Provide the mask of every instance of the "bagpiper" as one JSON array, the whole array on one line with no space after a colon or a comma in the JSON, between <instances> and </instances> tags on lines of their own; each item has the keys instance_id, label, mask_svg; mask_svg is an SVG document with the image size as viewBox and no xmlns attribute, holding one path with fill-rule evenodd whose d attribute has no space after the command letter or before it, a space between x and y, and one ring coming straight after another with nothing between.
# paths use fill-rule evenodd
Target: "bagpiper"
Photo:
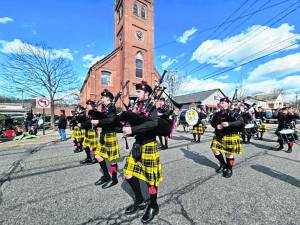
<instances>
[{"instance_id":1,"label":"bagpiper","mask_svg":"<svg viewBox=\"0 0 300 225\"><path fill-rule=\"evenodd\" d=\"M153 89L145 82L141 83L136 85L136 94L138 98L136 114L141 116L145 116L145 121L138 125L126 127L123 127L123 133L125 136L134 135L135 139L130 155L127 159L123 172L126 179L133 191L135 196L135 200L133 204L127 207L125 211L126 214L132 214L139 210L147 208L141 219L142 223L148 223L159 213L159 209L157 199L158 186L163 179L162 172L162 165L160 161L159 153L157 148L156 135L153 131L158 125L158 117L156 108L153 102L150 106L148 111L144 111L144 107ZM142 180L146 182L148 186L148 192L150 196L150 203L148 204L144 201L141 190L139 180Z\"/></svg>"},{"instance_id":2,"label":"bagpiper","mask_svg":"<svg viewBox=\"0 0 300 225\"><path fill-rule=\"evenodd\" d=\"M230 101L228 97L221 98L219 103L220 110L214 113L211 123L212 127L215 128L215 134L212 141L211 148L215 157L220 162L220 166L216 170L217 173L223 173L223 177L228 178L232 176L232 171L234 163L234 155L242 153L242 148L241 146L239 132L241 132L245 125L240 113L236 110L230 110L229 107ZM224 153L226 157L226 163L225 161L222 153Z\"/></svg>"},{"instance_id":3,"label":"bagpiper","mask_svg":"<svg viewBox=\"0 0 300 225\"><path fill-rule=\"evenodd\" d=\"M102 118L98 120L92 120L92 123L102 129L96 152L95 153L95 158L99 163L102 170L103 174L99 180L95 182L95 185L102 185L102 189L110 188L118 183L117 175L117 171L118 167L117 162L120 157L120 149L117 138L117 135L115 131L115 125L117 117L117 113L115 105L112 103L114 96L109 90L105 89L101 94L101 99L104 107L102 112L105 114L105 118ZM110 165L110 170L108 171L106 159Z\"/></svg>"}]
</instances>

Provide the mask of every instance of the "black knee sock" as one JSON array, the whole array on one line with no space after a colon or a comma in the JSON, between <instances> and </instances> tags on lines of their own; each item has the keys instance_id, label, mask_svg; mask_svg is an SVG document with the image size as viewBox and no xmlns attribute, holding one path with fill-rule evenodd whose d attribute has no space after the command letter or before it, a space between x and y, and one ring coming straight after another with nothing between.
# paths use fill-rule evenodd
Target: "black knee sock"
<instances>
[{"instance_id":1,"label":"black knee sock","mask_svg":"<svg viewBox=\"0 0 300 225\"><path fill-rule=\"evenodd\" d=\"M87 157L87 159L91 159L91 155L89 147L87 147L83 150L85 150Z\"/></svg>"},{"instance_id":2,"label":"black knee sock","mask_svg":"<svg viewBox=\"0 0 300 225\"><path fill-rule=\"evenodd\" d=\"M280 147L283 147L284 142L282 141L284 140L278 140L278 141L280 145Z\"/></svg>"},{"instance_id":3,"label":"black knee sock","mask_svg":"<svg viewBox=\"0 0 300 225\"><path fill-rule=\"evenodd\" d=\"M168 146L168 141L167 137L164 137L165 141L165 146Z\"/></svg>"},{"instance_id":4,"label":"black knee sock","mask_svg":"<svg viewBox=\"0 0 300 225\"><path fill-rule=\"evenodd\" d=\"M162 136L159 136L159 141L160 139L161 146L163 146L163 143Z\"/></svg>"},{"instance_id":5,"label":"black knee sock","mask_svg":"<svg viewBox=\"0 0 300 225\"><path fill-rule=\"evenodd\" d=\"M139 204L143 202L144 201L141 190L139 180L135 177L131 177L133 178L127 179L128 184L131 186L131 187L134 193L135 197L135 203Z\"/></svg>"},{"instance_id":6,"label":"black knee sock","mask_svg":"<svg viewBox=\"0 0 300 225\"><path fill-rule=\"evenodd\" d=\"M103 175L106 177L110 177L107 167L105 160L104 160L100 162L99 163L101 168L103 172Z\"/></svg>"},{"instance_id":7,"label":"black knee sock","mask_svg":"<svg viewBox=\"0 0 300 225\"><path fill-rule=\"evenodd\" d=\"M157 200L157 195L158 187L154 186L148 185L148 190L150 197L150 206L154 208L158 207Z\"/></svg>"},{"instance_id":8,"label":"black knee sock","mask_svg":"<svg viewBox=\"0 0 300 225\"><path fill-rule=\"evenodd\" d=\"M199 134L198 136L198 140L200 143L200 140L201 136Z\"/></svg>"},{"instance_id":9,"label":"black knee sock","mask_svg":"<svg viewBox=\"0 0 300 225\"><path fill-rule=\"evenodd\" d=\"M243 142L246 142L246 137L243 133L241 136L242 136Z\"/></svg>"},{"instance_id":10,"label":"black knee sock","mask_svg":"<svg viewBox=\"0 0 300 225\"><path fill-rule=\"evenodd\" d=\"M227 158L226 156L226 165L228 169L232 170L232 167L233 169L235 159L233 158Z\"/></svg>"},{"instance_id":11,"label":"black knee sock","mask_svg":"<svg viewBox=\"0 0 300 225\"><path fill-rule=\"evenodd\" d=\"M117 163L113 164L112 164L110 169L111 177L112 175L112 180L117 181L117 171L118 167Z\"/></svg>"},{"instance_id":12,"label":"black knee sock","mask_svg":"<svg viewBox=\"0 0 300 225\"><path fill-rule=\"evenodd\" d=\"M215 159L216 157L220 163L220 165L225 165L225 161L222 153L218 154L220 155L215 155Z\"/></svg>"},{"instance_id":13,"label":"black knee sock","mask_svg":"<svg viewBox=\"0 0 300 225\"><path fill-rule=\"evenodd\" d=\"M193 135L194 141L196 141L196 134L194 132Z\"/></svg>"}]
</instances>

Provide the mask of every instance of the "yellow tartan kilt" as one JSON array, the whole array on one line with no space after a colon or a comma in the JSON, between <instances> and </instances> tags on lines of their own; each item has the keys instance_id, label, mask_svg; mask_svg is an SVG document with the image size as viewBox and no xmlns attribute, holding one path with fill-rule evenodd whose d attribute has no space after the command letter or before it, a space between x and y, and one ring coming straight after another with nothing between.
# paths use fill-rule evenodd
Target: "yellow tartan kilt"
<instances>
[{"instance_id":1,"label":"yellow tartan kilt","mask_svg":"<svg viewBox=\"0 0 300 225\"><path fill-rule=\"evenodd\" d=\"M266 132L266 125L264 124L262 124L258 126L258 132Z\"/></svg>"},{"instance_id":2,"label":"yellow tartan kilt","mask_svg":"<svg viewBox=\"0 0 300 225\"><path fill-rule=\"evenodd\" d=\"M203 126L200 122L200 124L193 126L192 132L193 134L197 134L201 135L205 133L204 132Z\"/></svg>"},{"instance_id":3,"label":"yellow tartan kilt","mask_svg":"<svg viewBox=\"0 0 300 225\"><path fill-rule=\"evenodd\" d=\"M99 141L97 144L97 149L94 154L110 161L115 161L119 159L120 157L120 148L118 142L116 133L107 133L105 134L104 135L104 145L102 145Z\"/></svg>"},{"instance_id":4,"label":"yellow tartan kilt","mask_svg":"<svg viewBox=\"0 0 300 225\"><path fill-rule=\"evenodd\" d=\"M83 144L84 147L89 147L91 151L92 150L96 148L97 148L98 140L97 132L94 130L89 130L88 132L88 136L84 139Z\"/></svg>"},{"instance_id":5,"label":"yellow tartan kilt","mask_svg":"<svg viewBox=\"0 0 300 225\"><path fill-rule=\"evenodd\" d=\"M240 141L240 137L238 133L235 133L233 134L223 136L221 142L219 140L218 141L216 136L213 137L213 139L212 143L210 147L212 150L219 151L224 153L233 154L242 154L242 147Z\"/></svg>"},{"instance_id":6,"label":"yellow tartan kilt","mask_svg":"<svg viewBox=\"0 0 300 225\"><path fill-rule=\"evenodd\" d=\"M134 158L132 156L132 151L128 157L125 166L123 170L123 173L127 175L131 175L146 182L147 184L158 186L161 181L163 180L162 171L162 165L160 161L160 156L157 147L157 143L158 142L155 141L142 145L142 147L141 162L136 162Z\"/></svg>"},{"instance_id":7,"label":"yellow tartan kilt","mask_svg":"<svg viewBox=\"0 0 300 225\"><path fill-rule=\"evenodd\" d=\"M78 126L77 125L74 129L73 133L72 134L72 138L76 139L81 138L81 131L80 131Z\"/></svg>"}]
</instances>

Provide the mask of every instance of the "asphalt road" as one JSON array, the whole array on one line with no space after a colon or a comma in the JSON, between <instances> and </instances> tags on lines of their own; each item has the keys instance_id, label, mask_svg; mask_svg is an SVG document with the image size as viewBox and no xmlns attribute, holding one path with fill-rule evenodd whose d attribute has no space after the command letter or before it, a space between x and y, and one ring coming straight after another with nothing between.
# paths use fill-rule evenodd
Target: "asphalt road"
<instances>
[{"instance_id":1,"label":"asphalt road","mask_svg":"<svg viewBox=\"0 0 300 225\"><path fill-rule=\"evenodd\" d=\"M194 144L190 142L191 134L185 133L179 128L174 134L168 150L160 151L163 168L164 180L159 187L159 197L160 213L151 224L201 224L206 225L213 224L236 225L246 224L299 225L300 221L300 150L298 145L291 154L281 151L274 151L271 147L276 146L274 129L270 129L264 141L253 140L252 144L244 145L244 154L237 157L233 175L229 180L214 172L218 165L209 148L212 138L212 132L208 131L203 137L201 144ZM84 159L84 153L74 154L71 140L63 142L56 142L43 146L32 146L28 148L0 148L0 155L0 224L10 225L15 224L112 224L141 224L140 219L144 212L128 216L124 215L124 210L132 201L132 193L120 173L118 185L106 190L93 184L100 177L99 164L85 166L79 164L79 160ZM121 172L129 151L124 148L124 142L121 140L121 157L119 167Z\"/></svg>"}]
</instances>

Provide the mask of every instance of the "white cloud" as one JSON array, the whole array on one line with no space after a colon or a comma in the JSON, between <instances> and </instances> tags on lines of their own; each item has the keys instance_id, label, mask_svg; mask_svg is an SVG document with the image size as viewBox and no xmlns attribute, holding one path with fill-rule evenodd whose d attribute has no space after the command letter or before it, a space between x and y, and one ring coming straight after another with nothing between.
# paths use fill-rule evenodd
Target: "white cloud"
<instances>
[{"instance_id":1,"label":"white cloud","mask_svg":"<svg viewBox=\"0 0 300 225\"><path fill-rule=\"evenodd\" d=\"M18 39L13 39L15 40L11 41L0 40L0 51L3 53L8 54L20 52L20 50L25 53L30 53L29 49L31 49L35 51L35 52L39 52L42 53L43 51L43 49L39 47L29 44L25 43L22 41ZM52 54L49 56L53 59L55 59L61 57L66 59L73 60L74 59L70 49L66 48L64 49L50 49L52 50L46 53L48 54Z\"/></svg>"},{"instance_id":2,"label":"white cloud","mask_svg":"<svg viewBox=\"0 0 300 225\"><path fill-rule=\"evenodd\" d=\"M89 68L98 61L105 57L104 55L100 56L95 56L91 54L88 54L84 56L83 55L82 60L87 64L83 65L83 66L87 68Z\"/></svg>"},{"instance_id":3,"label":"white cloud","mask_svg":"<svg viewBox=\"0 0 300 225\"><path fill-rule=\"evenodd\" d=\"M241 66L236 68L235 67L234 71L239 71L243 68Z\"/></svg>"},{"instance_id":4,"label":"white cloud","mask_svg":"<svg viewBox=\"0 0 300 225\"><path fill-rule=\"evenodd\" d=\"M88 48L90 48L95 47L95 43L90 43L85 46Z\"/></svg>"},{"instance_id":5,"label":"white cloud","mask_svg":"<svg viewBox=\"0 0 300 225\"><path fill-rule=\"evenodd\" d=\"M185 56L185 53L181 53L181 54L177 56L177 58L181 58Z\"/></svg>"},{"instance_id":6,"label":"white cloud","mask_svg":"<svg viewBox=\"0 0 300 225\"><path fill-rule=\"evenodd\" d=\"M284 57L275 59L268 62L260 65L253 70L249 75L248 80L250 81L257 80L261 80L271 78L281 78L285 76L296 72L300 72L300 53L296 53L296 54L289 55Z\"/></svg>"},{"instance_id":7,"label":"white cloud","mask_svg":"<svg viewBox=\"0 0 300 225\"><path fill-rule=\"evenodd\" d=\"M166 69L174 63L178 62L178 60L169 58L168 60L167 60L163 63L162 63L161 67L164 69Z\"/></svg>"},{"instance_id":8,"label":"white cloud","mask_svg":"<svg viewBox=\"0 0 300 225\"><path fill-rule=\"evenodd\" d=\"M0 19L0 24L5 24L9 22L13 22L14 20L12 18L8 17L3 17L1 18Z\"/></svg>"},{"instance_id":9,"label":"white cloud","mask_svg":"<svg viewBox=\"0 0 300 225\"><path fill-rule=\"evenodd\" d=\"M231 83L227 83L219 81L212 79L208 79L206 80L193 78L191 79L185 79L187 80L183 82L180 87L180 91L179 91L181 94L197 92L207 90L219 88L224 92L226 93L230 92L234 89L235 85L236 84Z\"/></svg>"},{"instance_id":10,"label":"white cloud","mask_svg":"<svg viewBox=\"0 0 300 225\"><path fill-rule=\"evenodd\" d=\"M245 93L251 95L259 92L262 93L271 93L275 89L281 89L290 91L295 92L300 92L300 75L293 76L289 76L284 78L280 80L272 79L256 82L251 82L253 83L247 82L241 86ZM185 81L181 84L178 95L196 92L213 89L220 88L223 92L229 96L232 96L234 91L237 86L237 83L226 82L213 79L206 79L206 80L188 77L186 77Z\"/></svg>"},{"instance_id":11,"label":"white cloud","mask_svg":"<svg viewBox=\"0 0 300 225\"><path fill-rule=\"evenodd\" d=\"M197 32L197 29L194 27L189 30L184 31L184 33L179 37L178 37L177 41L184 44L187 43L187 42L192 35L196 32Z\"/></svg>"},{"instance_id":12,"label":"white cloud","mask_svg":"<svg viewBox=\"0 0 300 225\"><path fill-rule=\"evenodd\" d=\"M163 55L161 55L160 58L162 60L166 59L167 56Z\"/></svg>"},{"instance_id":13,"label":"white cloud","mask_svg":"<svg viewBox=\"0 0 300 225\"><path fill-rule=\"evenodd\" d=\"M228 76L230 75L222 75L216 78L218 80L224 80L230 77Z\"/></svg>"},{"instance_id":14,"label":"white cloud","mask_svg":"<svg viewBox=\"0 0 300 225\"><path fill-rule=\"evenodd\" d=\"M196 60L200 63L212 64L216 67L223 67L234 66L238 64L242 59L247 58L244 62L249 61L253 59L266 54L289 46L295 43L300 39L300 35L294 33L295 27L285 23L276 28L272 28L267 26L255 25L249 28L244 32L243 32L238 35L227 38L223 40L208 40L202 43L193 54L192 60ZM288 49L293 49L298 47L298 45L294 45ZM271 44L273 44L272 49L266 50ZM248 57L252 55L257 53L259 52L261 54L250 57Z\"/></svg>"}]
</instances>

